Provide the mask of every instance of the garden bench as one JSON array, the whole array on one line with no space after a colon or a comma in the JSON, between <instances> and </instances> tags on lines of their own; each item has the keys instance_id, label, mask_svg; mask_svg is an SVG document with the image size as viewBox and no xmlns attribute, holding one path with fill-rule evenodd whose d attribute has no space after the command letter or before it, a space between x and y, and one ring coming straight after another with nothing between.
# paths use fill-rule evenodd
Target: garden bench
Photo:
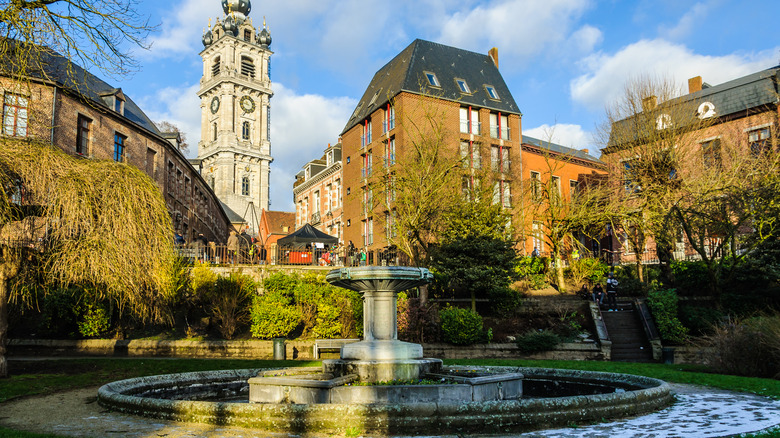
<instances>
[{"instance_id":1,"label":"garden bench","mask_svg":"<svg viewBox=\"0 0 780 438\"><path fill-rule=\"evenodd\" d=\"M344 345L360 341L360 339L316 339L314 343L313 350L313 358L317 360L320 356L320 354L323 350L330 351L335 351L339 352Z\"/></svg>"}]
</instances>

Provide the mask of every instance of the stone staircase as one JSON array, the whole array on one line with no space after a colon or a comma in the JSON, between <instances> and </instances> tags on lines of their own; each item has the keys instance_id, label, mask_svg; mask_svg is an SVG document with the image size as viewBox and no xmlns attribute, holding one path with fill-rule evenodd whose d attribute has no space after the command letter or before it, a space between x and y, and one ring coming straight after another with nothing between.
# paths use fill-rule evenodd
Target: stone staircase
<instances>
[{"instance_id":1,"label":"stone staircase","mask_svg":"<svg viewBox=\"0 0 780 438\"><path fill-rule=\"evenodd\" d=\"M602 310L602 317L612 344L611 349L611 361L637 362L653 362L652 349L640 320L639 316L629 301L618 301L619 310L615 311Z\"/></svg>"}]
</instances>

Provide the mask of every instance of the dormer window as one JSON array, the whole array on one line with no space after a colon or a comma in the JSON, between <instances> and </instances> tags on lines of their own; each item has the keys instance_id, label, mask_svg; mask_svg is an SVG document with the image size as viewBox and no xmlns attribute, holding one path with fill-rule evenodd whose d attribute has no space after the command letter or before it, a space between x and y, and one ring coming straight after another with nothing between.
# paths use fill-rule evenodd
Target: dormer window
<instances>
[{"instance_id":1,"label":"dormer window","mask_svg":"<svg viewBox=\"0 0 780 438\"><path fill-rule=\"evenodd\" d=\"M124 111L124 100L122 100L119 96L115 96L114 99L114 110L121 115L123 115Z\"/></svg>"},{"instance_id":2,"label":"dormer window","mask_svg":"<svg viewBox=\"0 0 780 438\"><path fill-rule=\"evenodd\" d=\"M221 73L220 72L221 62L220 57L216 57L212 65L211 70L212 77L217 76Z\"/></svg>"},{"instance_id":3,"label":"dormer window","mask_svg":"<svg viewBox=\"0 0 780 438\"><path fill-rule=\"evenodd\" d=\"M241 56L241 75L246 76L250 78L255 78L255 67L253 62L251 58L245 56Z\"/></svg>"},{"instance_id":4,"label":"dormer window","mask_svg":"<svg viewBox=\"0 0 780 438\"><path fill-rule=\"evenodd\" d=\"M370 102L369 103L369 107L373 105L376 101L381 91L381 89L374 94Z\"/></svg>"},{"instance_id":5,"label":"dormer window","mask_svg":"<svg viewBox=\"0 0 780 438\"><path fill-rule=\"evenodd\" d=\"M485 89L490 99L499 100L499 98L496 90L493 86L487 85L485 85Z\"/></svg>"},{"instance_id":6,"label":"dormer window","mask_svg":"<svg viewBox=\"0 0 780 438\"><path fill-rule=\"evenodd\" d=\"M464 93L469 94L470 90L465 80L461 79L455 79L456 82L461 92Z\"/></svg>"},{"instance_id":7,"label":"dormer window","mask_svg":"<svg viewBox=\"0 0 780 438\"><path fill-rule=\"evenodd\" d=\"M243 33L243 39L248 42L251 42L252 34L251 30L247 29L245 29Z\"/></svg>"},{"instance_id":8,"label":"dormer window","mask_svg":"<svg viewBox=\"0 0 780 438\"><path fill-rule=\"evenodd\" d=\"M429 84L430 85L434 87L440 87L440 84L435 74L430 72L424 72L425 75Z\"/></svg>"}]
</instances>

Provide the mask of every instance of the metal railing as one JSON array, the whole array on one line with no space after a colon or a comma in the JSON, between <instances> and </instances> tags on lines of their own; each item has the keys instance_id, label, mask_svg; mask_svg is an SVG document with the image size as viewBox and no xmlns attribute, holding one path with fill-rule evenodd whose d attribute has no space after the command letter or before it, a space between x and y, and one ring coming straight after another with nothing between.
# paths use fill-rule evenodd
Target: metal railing
<instances>
[{"instance_id":1,"label":"metal railing","mask_svg":"<svg viewBox=\"0 0 780 438\"><path fill-rule=\"evenodd\" d=\"M198 245L178 246L179 255L192 263L196 261L221 265L281 265L346 267L355 266L410 266L411 262L405 254L393 247L370 250L360 250L356 248L299 248L274 245L268 248L257 244L253 245L240 245L238 249L230 249L225 245Z\"/></svg>"}]
</instances>

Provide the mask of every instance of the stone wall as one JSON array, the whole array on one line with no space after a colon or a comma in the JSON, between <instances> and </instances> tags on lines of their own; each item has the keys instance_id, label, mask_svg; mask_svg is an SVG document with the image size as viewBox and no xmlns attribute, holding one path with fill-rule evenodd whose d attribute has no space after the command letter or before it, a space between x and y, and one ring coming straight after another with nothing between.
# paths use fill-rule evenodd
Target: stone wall
<instances>
[{"instance_id":1,"label":"stone wall","mask_svg":"<svg viewBox=\"0 0 780 438\"><path fill-rule=\"evenodd\" d=\"M135 357L219 358L228 359L249 359L268 360L273 359L273 341L252 340L244 341L168 341L142 340L45 340L11 339L8 344L8 357L62 357L85 356ZM487 344L467 346L458 346L446 344L423 344L425 356L446 359L544 359L567 360L602 360L602 355L597 345L581 343L563 343L554 350L525 356L519 352L515 344ZM290 360L313 360L313 339L303 341L285 341L286 358ZM322 358L338 358L337 352L323 354Z\"/></svg>"}]
</instances>

